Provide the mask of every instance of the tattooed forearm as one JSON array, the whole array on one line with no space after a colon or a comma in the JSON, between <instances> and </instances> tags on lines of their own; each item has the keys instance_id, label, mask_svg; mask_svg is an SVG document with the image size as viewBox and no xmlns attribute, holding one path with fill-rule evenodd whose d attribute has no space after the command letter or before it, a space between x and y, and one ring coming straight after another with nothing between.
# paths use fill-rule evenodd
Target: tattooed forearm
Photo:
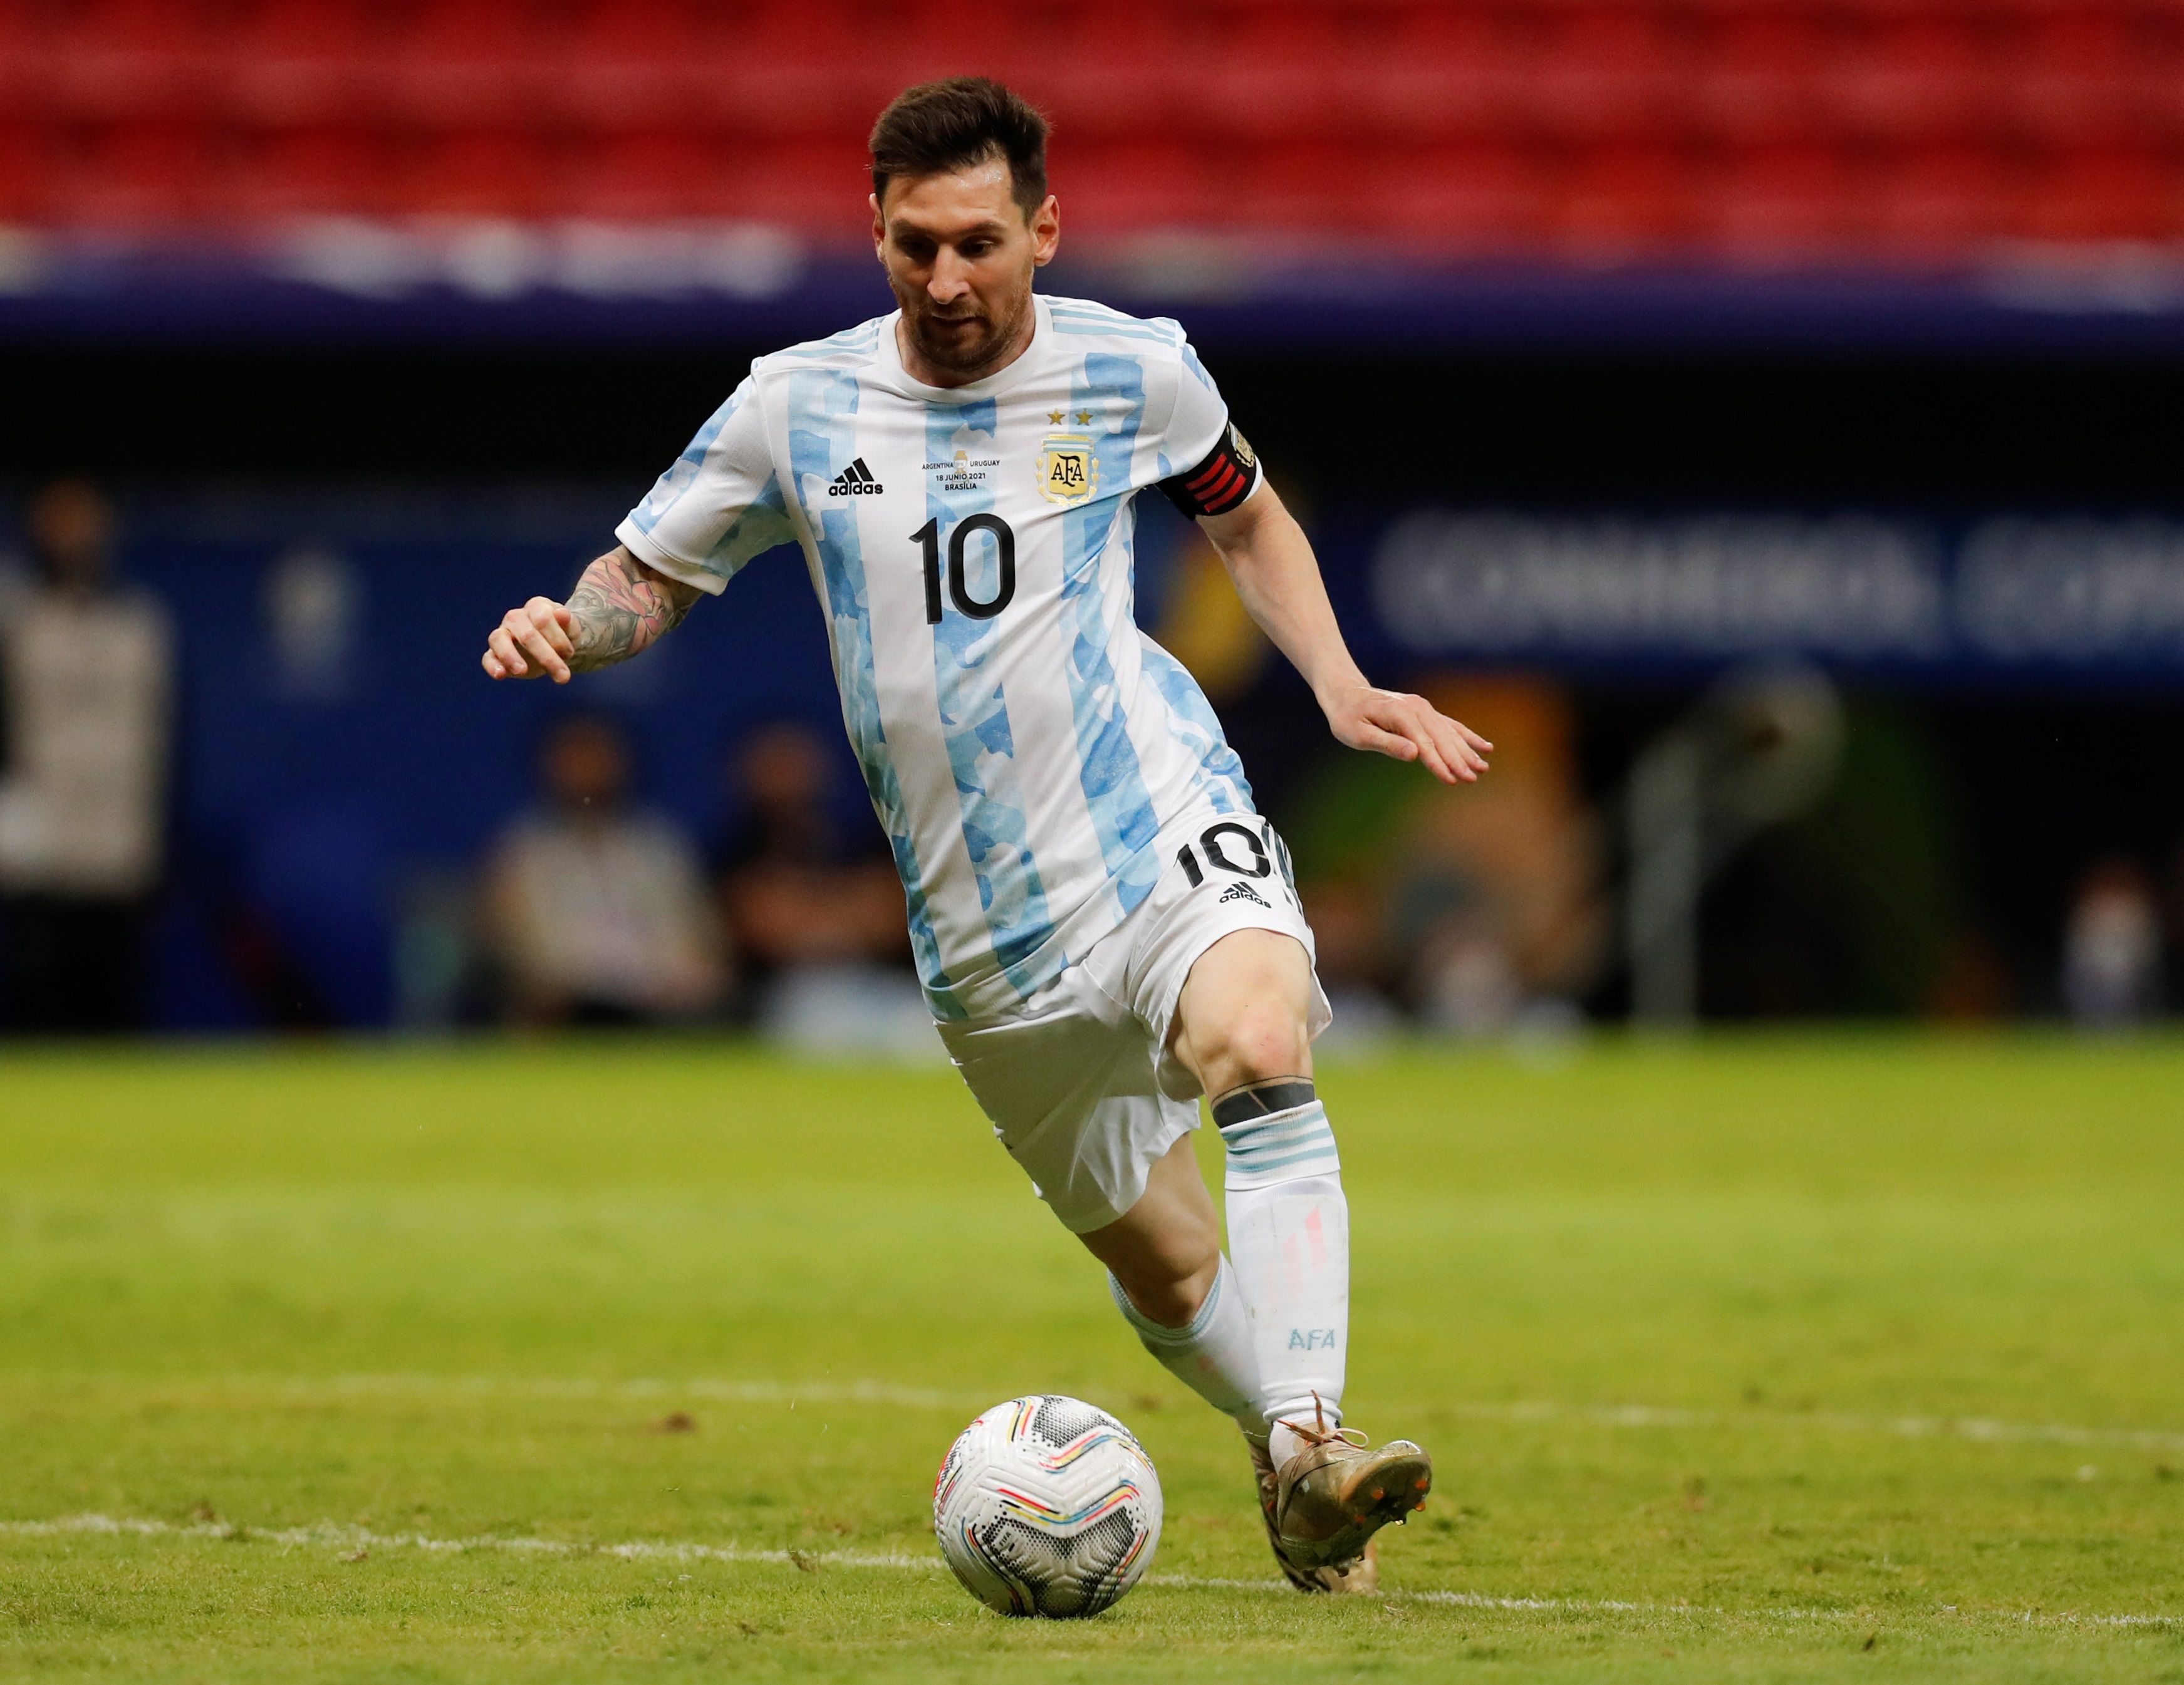
<instances>
[{"instance_id":1,"label":"tattooed forearm","mask_svg":"<svg viewBox=\"0 0 2184 1685\"><path fill-rule=\"evenodd\" d=\"M642 652L681 622L699 594L694 588L654 572L621 547L590 564L568 599L574 650L568 665L580 673L616 663Z\"/></svg>"}]
</instances>

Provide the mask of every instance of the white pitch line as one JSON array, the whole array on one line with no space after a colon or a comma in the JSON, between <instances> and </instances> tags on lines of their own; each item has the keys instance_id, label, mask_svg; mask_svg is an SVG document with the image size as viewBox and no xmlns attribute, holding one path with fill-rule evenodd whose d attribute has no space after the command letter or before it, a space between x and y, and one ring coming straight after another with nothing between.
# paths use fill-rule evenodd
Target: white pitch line
<instances>
[{"instance_id":1,"label":"white pitch line","mask_svg":"<svg viewBox=\"0 0 2184 1685\"><path fill-rule=\"evenodd\" d=\"M404 1391L507 1392L551 1397L685 1398L794 1407L800 1404L869 1404L916 1410L979 1409L999 1400L973 1401L973 1395L903 1386L874 1380L791 1382L697 1377L682 1380L658 1378L515 1377L393 1374L334 1376L322 1382L307 1377L278 1377L268 1384L304 1392L328 1391L362 1393Z\"/></svg>"},{"instance_id":2,"label":"white pitch line","mask_svg":"<svg viewBox=\"0 0 2184 1685\"><path fill-rule=\"evenodd\" d=\"M581 1398L690 1399L772 1405L794 1410L800 1404L866 1404L910 1410L980 1410L999 1400L982 1394L910 1387L875 1380L792 1382L767 1379L513 1376L387 1373L299 1376L186 1376L148 1386L229 1387L303 1395L398 1393L406 1392ZM1459 1416L1519 1422L1574 1421L1633 1430L1799 1430L1910 1438L1958 1438L1981 1443L2051 1443L2081 1447L2106 1447L2184 1454L2184 1432L1918 1415L1871 1415L1824 1411L1719 1410L1641 1404L1585 1404L1546 1400L1436 1402L1433 1407Z\"/></svg>"},{"instance_id":3,"label":"white pitch line","mask_svg":"<svg viewBox=\"0 0 2184 1685\"><path fill-rule=\"evenodd\" d=\"M1502 1404L1462 1402L1441 1406L1459 1415L1517 1421L1581 1421L1612 1427L1674 1429L1806 1428L1833 1432L1918 1438L1953 1438L1988 1443L2045 1443L2084 1447L2109 1446L2151 1451L2184 1452L2184 1432L2048 1423L2016 1423L1981 1417L1868 1416L1839 1412L1763 1410L1732 1411L1640 1405L1575 1405L1552 1402L1522 1401Z\"/></svg>"},{"instance_id":4,"label":"white pitch line","mask_svg":"<svg viewBox=\"0 0 2184 1685\"><path fill-rule=\"evenodd\" d=\"M386 1534L354 1525L323 1521L300 1527L270 1528L209 1521L181 1524L92 1513L45 1520L0 1521L0 1537L105 1536L207 1541L251 1540L294 1549L412 1550L432 1554L506 1553L560 1557L789 1565L810 1572L825 1565L934 1573L946 1566L939 1555L757 1548L680 1540L630 1540L599 1544L522 1536L484 1535L446 1538L421 1534ZM1960 1614L1952 1604L1929 1610L1858 1610L1808 1607L1741 1609L1723 1606L1602 1599L1504 1596L1445 1588L1380 1593L1388 1600L1523 1613L1634 1615L1652 1619L1710 1619L1884 1624L1892 1620L1936 1619ZM2184 1630L2184 1616L1994 1610L1962 1615L2020 1625ZM1168 1589L1287 1593L1282 1582L1150 1573L1143 1583Z\"/></svg>"},{"instance_id":5,"label":"white pitch line","mask_svg":"<svg viewBox=\"0 0 2184 1685\"><path fill-rule=\"evenodd\" d=\"M521 1536L487 1535L448 1538L415 1533L388 1534L352 1525L323 1521L300 1527L272 1528L210 1521L177 1524L148 1519L86 1514L44 1521L0 1521L0 1535L36 1537L97 1535L228 1541L239 1538L292 1548L410 1549L431 1554L465 1554L489 1551L553 1556L604 1556L625 1560L704 1560L796 1565L830 1565L928 1571L945 1566L941 1559L900 1553L863 1553L832 1550L810 1551L705 1544L692 1541L633 1540L599 1544Z\"/></svg>"}]
</instances>

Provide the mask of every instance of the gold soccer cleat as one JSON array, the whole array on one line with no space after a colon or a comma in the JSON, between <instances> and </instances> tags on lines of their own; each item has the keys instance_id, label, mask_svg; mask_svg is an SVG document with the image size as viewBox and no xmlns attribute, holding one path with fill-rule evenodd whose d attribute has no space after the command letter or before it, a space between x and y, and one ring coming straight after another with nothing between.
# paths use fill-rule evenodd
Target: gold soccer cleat
<instances>
[{"instance_id":1,"label":"gold soccer cleat","mask_svg":"<svg viewBox=\"0 0 2184 1685\"><path fill-rule=\"evenodd\" d=\"M1378 1576L1373 1536L1382 1527L1423 1506L1431 1485L1431 1460L1419 1446L1401 1439L1373 1450L1355 1431L1326 1427L1323 1413L1316 1410L1316 1425L1284 1424L1308 1443L1277 1470L1267 1449L1247 1438L1257 1478L1262 1511L1275 1558L1290 1582L1301 1591L1356 1593L1377 1590Z\"/></svg>"}]
</instances>

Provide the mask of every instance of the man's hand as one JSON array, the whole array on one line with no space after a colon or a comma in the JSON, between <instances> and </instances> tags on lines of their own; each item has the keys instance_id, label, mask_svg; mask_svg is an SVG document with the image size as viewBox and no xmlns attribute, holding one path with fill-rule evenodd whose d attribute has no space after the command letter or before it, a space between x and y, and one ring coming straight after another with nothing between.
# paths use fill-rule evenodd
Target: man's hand
<instances>
[{"instance_id":1,"label":"man's hand","mask_svg":"<svg viewBox=\"0 0 2184 1685\"><path fill-rule=\"evenodd\" d=\"M1379 689L1368 684L1346 647L1308 540L1270 486L1262 486L1243 503L1225 514L1201 519L1201 528L1219 553L1247 610L1312 687L1337 739L1351 748L1375 751L1401 761L1420 761L1445 783L1473 782L1485 770L1492 744L1465 726L1440 715L1420 696Z\"/></svg>"},{"instance_id":2,"label":"man's hand","mask_svg":"<svg viewBox=\"0 0 2184 1685\"><path fill-rule=\"evenodd\" d=\"M492 679L550 677L557 683L567 683L572 676L574 615L568 606L537 595L521 608L510 610L490 635L482 665Z\"/></svg>"},{"instance_id":3,"label":"man's hand","mask_svg":"<svg viewBox=\"0 0 2184 1685\"><path fill-rule=\"evenodd\" d=\"M566 605L538 596L506 614L491 635L481 665L492 679L548 677L566 684L574 674L617 663L641 652L678 625L701 593L698 588L660 573L619 546L588 565Z\"/></svg>"},{"instance_id":4,"label":"man's hand","mask_svg":"<svg viewBox=\"0 0 2184 1685\"><path fill-rule=\"evenodd\" d=\"M1353 748L1374 751L1401 761L1419 760L1444 783L1473 782L1486 770L1492 744L1467 726L1437 712L1423 697L1376 688L1361 682L1342 686L1322 700L1332 731L1339 741Z\"/></svg>"}]
</instances>

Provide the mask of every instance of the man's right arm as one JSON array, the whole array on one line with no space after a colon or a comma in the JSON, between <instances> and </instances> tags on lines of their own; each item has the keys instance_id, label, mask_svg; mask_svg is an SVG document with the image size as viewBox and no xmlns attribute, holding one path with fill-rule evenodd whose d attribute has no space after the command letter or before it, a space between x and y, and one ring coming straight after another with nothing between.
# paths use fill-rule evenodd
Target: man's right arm
<instances>
[{"instance_id":1,"label":"man's right arm","mask_svg":"<svg viewBox=\"0 0 2184 1685\"><path fill-rule=\"evenodd\" d=\"M671 578L640 561L625 547L620 545L588 566L566 604L539 596L507 614L491 634L481 664L492 679L550 677L556 683L566 683L575 674L615 664L641 652L678 625L701 593L696 587Z\"/></svg>"}]
</instances>

